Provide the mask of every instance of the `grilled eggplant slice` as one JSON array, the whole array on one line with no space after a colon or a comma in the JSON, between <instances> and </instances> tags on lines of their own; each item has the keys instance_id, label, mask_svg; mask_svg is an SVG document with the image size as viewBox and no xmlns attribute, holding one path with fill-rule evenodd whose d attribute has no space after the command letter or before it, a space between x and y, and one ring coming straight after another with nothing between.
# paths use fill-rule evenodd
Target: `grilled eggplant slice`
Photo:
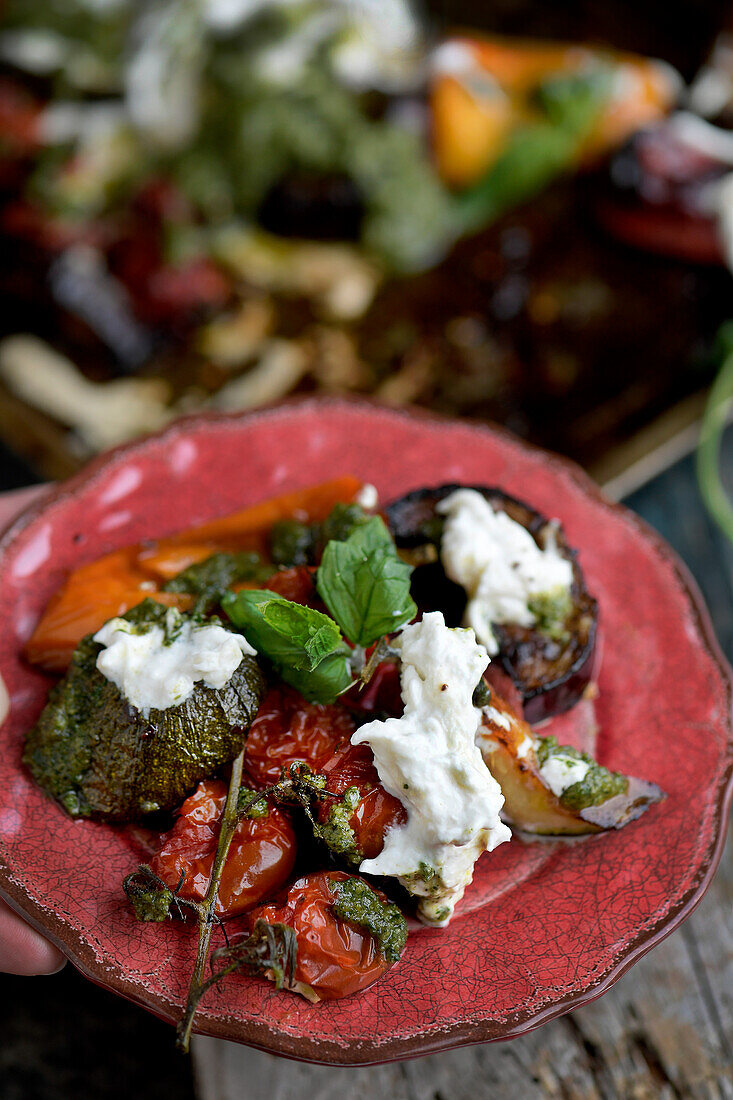
<instances>
[{"instance_id":1,"label":"grilled eggplant slice","mask_svg":"<svg viewBox=\"0 0 733 1100\"><path fill-rule=\"evenodd\" d=\"M526 832L550 835L581 835L621 827L640 816L649 806L665 797L660 788L653 783L611 772L592 761L584 781L569 786L558 797L542 774L542 765L552 754L589 761L589 757L573 749L557 745L554 738L536 738L526 723L493 691L489 704L482 708L483 718L477 741L486 765L500 785L505 798L504 815L511 825Z\"/></svg>"},{"instance_id":2,"label":"grilled eggplant slice","mask_svg":"<svg viewBox=\"0 0 733 1100\"><path fill-rule=\"evenodd\" d=\"M575 552L568 545L561 530L528 505L496 488L449 484L434 488L415 490L392 502L386 510L389 525L398 547L413 556L431 545L439 551L444 521L436 510L437 503L458 489L467 488L480 492L495 510L500 510L527 529L542 549L551 531L561 554L572 564L571 609L564 622L562 632L545 633L539 623L529 627L513 623L493 624L493 632L499 646L498 660L517 686L522 696L525 716L533 724L568 710L581 698L592 677L597 629L597 602L589 595ZM414 568L412 595L421 610L442 610L449 625L460 625L466 605L465 591L446 577L439 560Z\"/></svg>"},{"instance_id":3,"label":"grilled eggplant slice","mask_svg":"<svg viewBox=\"0 0 733 1100\"><path fill-rule=\"evenodd\" d=\"M95 666L101 647L89 634L77 645L67 676L51 690L49 700L35 727L28 734L23 760L40 786L72 816L122 822L136 820L151 812L174 809L199 781L236 756L256 712L265 686L256 660L246 654L225 687L216 690L198 682L187 701L164 710L151 710L145 718ZM123 616L131 621L160 623L167 610L150 599Z\"/></svg>"}]
</instances>

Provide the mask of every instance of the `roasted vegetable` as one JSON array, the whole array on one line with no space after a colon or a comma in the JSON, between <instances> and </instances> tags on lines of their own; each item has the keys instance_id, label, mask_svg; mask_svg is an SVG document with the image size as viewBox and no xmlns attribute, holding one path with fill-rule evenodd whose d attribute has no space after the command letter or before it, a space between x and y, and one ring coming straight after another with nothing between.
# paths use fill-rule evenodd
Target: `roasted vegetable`
<instances>
[{"instance_id":1,"label":"roasted vegetable","mask_svg":"<svg viewBox=\"0 0 733 1100\"><path fill-rule=\"evenodd\" d=\"M363 484L355 478L345 475L337 479L270 499L168 537L117 550L73 570L51 600L26 647L26 654L31 662L53 672L63 672L68 668L74 649L86 634L93 633L112 617L122 615L149 595L161 603L187 610L193 601L189 591L199 595L212 565L202 564L203 573L190 569L222 553L228 557L216 559L221 566L231 554L246 567L248 554L266 552L270 529L278 520L292 518L310 524L327 519L337 504L353 500ZM183 591L180 587L183 572L188 583L193 575L196 587ZM161 585L176 578L172 591L157 591Z\"/></svg>"},{"instance_id":2,"label":"roasted vegetable","mask_svg":"<svg viewBox=\"0 0 733 1100\"><path fill-rule=\"evenodd\" d=\"M220 917L231 917L270 897L284 885L293 868L297 846L295 834L288 813L262 799L239 819L223 866L215 903L215 913ZM201 782L181 807L172 830L165 835L162 846L151 860L152 871L180 898L201 902L205 898L213 868L227 791L226 782L208 779Z\"/></svg>"},{"instance_id":3,"label":"roasted vegetable","mask_svg":"<svg viewBox=\"0 0 733 1100\"><path fill-rule=\"evenodd\" d=\"M597 622L597 604L588 592L575 553L568 545L561 530L532 508L495 488L449 484L435 488L414 490L387 506L388 521L398 547L412 551L431 545L440 548L443 520L436 510L438 502L460 488L470 488L482 494L495 510L500 510L527 529L541 549L552 530L560 554L572 563L573 581L567 606L549 608L545 602L531 608L536 618L535 624L528 627L513 623L496 623L491 625L499 647L498 659L521 692L526 720L535 723L569 709L580 699L592 676ZM460 625L466 605L465 591L447 578L439 561L415 568L411 592L421 611L442 610L449 625Z\"/></svg>"},{"instance_id":4,"label":"roasted vegetable","mask_svg":"<svg viewBox=\"0 0 733 1100\"><path fill-rule=\"evenodd\" d=\"M89 634L77 646L67 676L51 690L48 703L27 738L23 760L40 786L72 816L121 821L135 820L152 811L174 809L201 779L211 776L220 766L234 758L241 749L244 736L256 714L265 684L255 659L245 655L225 687L216 690L197 682L192 695L181 704L160 711L151 709L147 717L128 703L116 686L96 669L96 660L101 648ZM134 624L161 624L167 609L151 600L146 600L124 616Z\"/></svg>"},{"instance_id":5,"label":"roasted vegetable","mask_svg":"<svg viewBox=\"0 0 733 1100\"><path fill-rule=\"evenodd\" d=\"M640 816L649 806L663 798L664 794L655 784L609 771L584 754L568 746L558 746L555 737L535 738L528 724L516 715L494 690L489 704L482 708L483 718L478 741L485 763L500 786L505 798L504 815L513 826L527 832L558 835L580 835L620 827ZM549 784L545 766L552 755L589 764L587 772L580 781L570 783L557 795Z\"/></svg>"},{"instance_id":6,"label":"roasted vegetable","mask_svg":"<svg viewBox=\"0 0 733 1100\"><path fill-rule=\"evenodd\" d=\"M553 175L581 164L591 164L631 134L661 119L677 97L678 83L669 67L634 54L579 48L575 44L493 36L462 36L447 40L441 49L452 50L462 58L461 66L436 67L431 83L430 104L434 152L440 176L451 186L462 190L488 176L508 150L522 149L523 157L508 160L515 173L506 172L507 186L521 193L525 179L537 173ZM548 162L548 137L554 137L558 148Z\"/></svg>"},{"instance_id":7,"label":"roasted vegetable","mask_svg":"<svg viewBox=\"0 0 733 1100\"><path fill-rule=\"evenodd\" d=\"M297 879L286 894L270 904L252 911L249 915L250 927L259 921L281 924L293 929L297 939L297 961L289 988L313 1001L342 998L365 989L376 981L399 960L405 946L407 931L406 921L396 905L389 903L383 893L360 879L335 870L313 872Z\"/></svg>"}]
</instances>

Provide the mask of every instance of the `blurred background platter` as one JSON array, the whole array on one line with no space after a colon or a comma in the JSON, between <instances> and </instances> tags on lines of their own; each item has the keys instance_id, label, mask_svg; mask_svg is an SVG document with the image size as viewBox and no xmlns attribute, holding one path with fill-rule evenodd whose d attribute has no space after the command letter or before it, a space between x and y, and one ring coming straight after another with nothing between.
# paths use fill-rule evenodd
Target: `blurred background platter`
<instances>
[{"instance_id":1,"label":"blurred background platter","mask_svg":"<svg viewBox=\"0 0 733 1100\"><path fill-rule=\"evenodd\" d=\"M498 422L534 442L573 457L604 482L694 424L716 366L710 352L718 325L731 314L722 215L697 200L729 173L724 150L699 167L688 147L669 170L669 139L648 151L636 131L664 134L664 117L681 104L689 115L689 84L721 49L731 12L725 3L585 2L551 5L532 0L428 4L418 11L394 0L378 15L374 4L296 3L221 2L177 6L167 3L7 0L0 23L0 140L6 153L0 173L0 437L42 477L65 476L98 451L199 408L245 409L298 393L368 394L391 405L415 404L449 414ZM615 130L593 125L594 149L570 149L548 170L541 140L510 165L508 188L491 175L520 127L541 125L565 133L568 88L573 111L599 73L630 99L629 117ZM512 35L576 44L519 93L507 74L536 50ZM494 195L456 229L453 208L469 206L488 179ZM662 59L655 75L618 51ZM726 125L726 96L706 114Z\"/></svg>"}]
</instances>

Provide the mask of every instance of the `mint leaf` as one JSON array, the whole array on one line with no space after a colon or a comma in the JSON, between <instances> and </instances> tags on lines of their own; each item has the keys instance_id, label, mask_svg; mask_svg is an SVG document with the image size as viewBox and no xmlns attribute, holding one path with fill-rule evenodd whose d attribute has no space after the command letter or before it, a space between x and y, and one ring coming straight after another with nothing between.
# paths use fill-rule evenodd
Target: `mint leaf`
<instances>
[{"instance_id":1,"label":"mint leaf","mask_svg":"<svg viewBox=\"0 0 733 1100\"><path fill-rule=\"evenodd\" d=\"M332 540L326 545L316 581L319 594L347 637L357 645L367 646L386 634L392 633L415 615L417 609L410 595L411 568L398 557L394 543L381 517L374 517L365 524L357 528L343 541Z\"/></svg>"},{"instance_id":2,"label":"mint leaf","mask_svg":"<svg viewBox=\"0 0 733 1100\"><path fill-rule=\"evenodd\" d=\"M311 673L280 667L279 671L282 679L297 690L309 701L321 703L334 703L340 695L352 685L353 681L349 663L350 650L346 648L344 652L339 652L328 655Z\"/></svg>"},{"instance_id":3,"label":"mint leaf","mask_svg":"<svg viewBox=\"0 0 733 1100\"><path fill-rule=\"evenodd\" d=\"M327 616L311 608L288 600L269 590L244 590L236 594L227 592L222 600L222 606L233 623L261 655L273 663L284 680L312 701L331 702L350 685L352 679L349 667L350 650L344 641L336 623Z\"/></svg>"}]
</instances>

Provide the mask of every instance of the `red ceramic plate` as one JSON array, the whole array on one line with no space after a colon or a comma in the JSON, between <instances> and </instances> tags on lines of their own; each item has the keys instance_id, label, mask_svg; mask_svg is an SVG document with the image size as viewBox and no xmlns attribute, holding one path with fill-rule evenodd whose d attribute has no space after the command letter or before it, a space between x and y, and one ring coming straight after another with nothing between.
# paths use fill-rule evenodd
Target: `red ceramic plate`
<instances>
[{"instance_id":1,"label":"red ceramic plate","mask_svg":"<svg viewBox=\"0 0 733 1100\"><path fill-rule=\"evenodd\" d=\"M199 1030L293 1057L332 1064L362 1064L418 1055L467 1043L512 1037L599 995L636 959L680 923L701 897L721 851L731 772L731 680L694 585L671 551L631 513L607 503L576 468L495 431L339 401L309 401L243 417L189 420L100 460L27 512L4 537L0 562L0 668L13 698L10 718L0 732L0 887L8 901L61 947L87 976L172 1021L179 1014L194 954L194 931L172 921L161 926L136 923L121 893L121 880L144 853L139 832L70 820L35 787L20 765L22 737L43 706L49 680L23 662L21 650L48 598L70 568L121 545L168 533L268 497L349 471L377 485L383 500L420 485L451 481L496 484L564 523L570 543L579 548L590 589L599 599L605 642L600 679L598 756L605 765L658 782L668 799L622 831L574 842L514 840L479 861L475 880L448 930L414 930L401 963L373 988L354 998L314 1006L256 980L235 978L206 1000L198 1016Z\"/></svg>"}]
</instances>

